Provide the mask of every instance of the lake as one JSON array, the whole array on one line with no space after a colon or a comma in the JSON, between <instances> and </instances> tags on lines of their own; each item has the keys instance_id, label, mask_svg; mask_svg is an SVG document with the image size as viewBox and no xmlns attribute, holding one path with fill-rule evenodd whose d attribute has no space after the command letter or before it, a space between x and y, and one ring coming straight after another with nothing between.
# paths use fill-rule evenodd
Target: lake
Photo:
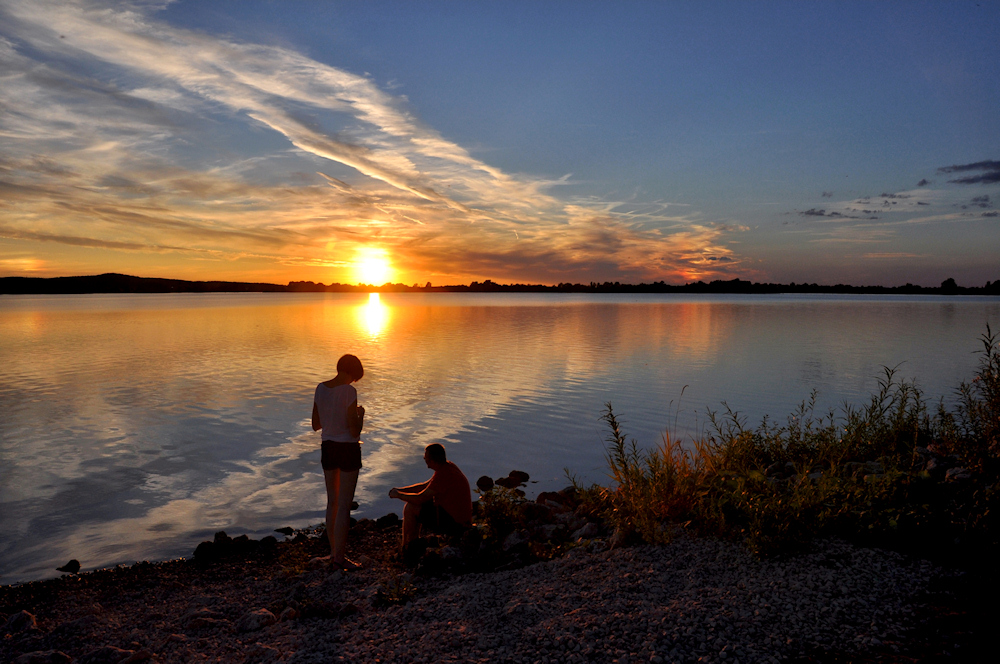
<instances>
[{"instance_id":1,"label":"lake","mask_svg":"<svg viewBox=\"0 0 1000 664\"><path fill-rule=\"evenodd\" d=\"M973 376L987 323L1000 329L1000 298L950 296L714 296L517 294L217 294L0 296L0 584L46 578L72 557L88 569L130 561L190 556L197 544L219 530L260 537L279 527L320 523L325 505L318 436L309 425L315 383L332 378L340 354L359 355L367 373L356 387L367 411L356 517L377 517L402 507L386 495L389 488L427 479L421 448L440 441L473 482L483 473L496 478L518 468L531 474L530 494L568 485L566 470L584 482L606 482L601 414L609 401L643 447L658 444L665 428L687 439L707 429L707 409L720 411L724 402L755 426L765 414L781 422L815 389L821 410L866 402L886 367L897 367L897 377L915 380L932 404L953 401L955 387Z\"/></svg>"}]
</instances>

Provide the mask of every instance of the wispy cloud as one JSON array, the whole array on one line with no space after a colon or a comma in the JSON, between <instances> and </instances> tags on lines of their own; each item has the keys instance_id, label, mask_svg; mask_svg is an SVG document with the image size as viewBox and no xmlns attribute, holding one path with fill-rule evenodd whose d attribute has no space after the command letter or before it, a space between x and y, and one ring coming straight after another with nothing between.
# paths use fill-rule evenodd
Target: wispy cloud
<instances>
[{"instance_id":1,"label":"wispy cloud","mask_svg":"<svg viewBox=\"0 0 1000 664\"><path fill-rule=\"evenodd\" d=\"M579 200L556 196L553 189L573 186L569 176L512 174L488 164L421 122L402 99L382 90L371 80L276 46L244 43L171 26L156 19L155 4L9 0L0 9L0 57L5 93L0 105L0 187L4 188L2 237L128 251L194 253L222 261L252 256L281 265L347 266L358 246L383 246L402 272L455 276L565 280L620 274L649 279L723 276L741 262L722 239L739 225L713 225L689 210L685 216L664 213L677 205Z\"/></svg>"},{"instance_id":2,"label":"wispy cloud","mask_svg":"<svg viewBox=\"0 0 1000 664\"><path fill-rule=\"evenodd\" d=\"M983 184L1000 183L1000 161L987 160L968 164L943 167L938 169L938 173L950 174L974 171L980 171L979 175L970 175L950 180L949 182L961 184Z\"/></svg>"}]
</instances>

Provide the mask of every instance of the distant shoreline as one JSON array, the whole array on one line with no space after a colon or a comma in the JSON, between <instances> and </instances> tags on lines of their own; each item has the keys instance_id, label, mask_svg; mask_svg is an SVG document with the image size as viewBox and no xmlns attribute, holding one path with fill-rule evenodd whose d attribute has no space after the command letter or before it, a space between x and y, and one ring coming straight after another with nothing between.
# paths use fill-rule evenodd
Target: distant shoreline
<instances>
[{"instance_id":1,"label":"distant shoreline","mask_svg":"<svg viewBox=\"0 0 1000 664\"><path fill-rule=\"evenodd\" d=\"M244 292L443 292L584 293L671 293L694 294L847 294L1000 295L1000 279L978 287L959 287L952 278L937 287L926 287L907 283L901 286L870 286L762 283L736 279L674 285L663 282L628 284L617 282L563 283L553 286L533 284L500 284L489 280L463 285L424 286L387 283L380 286L361 284L353 285L336 283L326 284L307 281L293 281L285 285L265 283L214 281L189 281L176 279L148 278L112 273L100 275L46 278L32 277L0 277L0 294L177 293Z\"/></svg>"}]
</instances>

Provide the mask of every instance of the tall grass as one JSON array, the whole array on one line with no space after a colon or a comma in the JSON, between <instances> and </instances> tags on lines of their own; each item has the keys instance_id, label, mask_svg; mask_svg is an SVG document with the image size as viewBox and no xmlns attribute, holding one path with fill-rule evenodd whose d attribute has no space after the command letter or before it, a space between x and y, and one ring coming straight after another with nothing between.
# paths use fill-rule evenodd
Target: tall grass
<instances>
[{"instance_id":1,"label":"tall grass","mask_svg":"<svg viewBox=\"0 0 1000 664\"><path fill-rule=\"evenodd\" d=\"M612 523L651 542L664 541L678 524L708 534L742 539L751 550L763 555L793 550L818 534L832 534L878 541L956 537L996 543L1000 496L996 488L1000 467L1000 355L996 335L987 327L980 364L973 380L958 387L958 407L951 413L941 403L932 414L915 383L898 380L894 370L886 368L872 397L861 408L847 404L840 411L817 415L815 392L780 426L766 419L754 429L726 405L724 413L709 413L709 433L686 443L666 433L658 446L647 450L626 435L621 420L609 402L602 417L608 427L606 458L613 486L582 489ZM932 457L969 470L972 476L950 482L928 472L926 463Z\"/></svg>"}]
</instances>

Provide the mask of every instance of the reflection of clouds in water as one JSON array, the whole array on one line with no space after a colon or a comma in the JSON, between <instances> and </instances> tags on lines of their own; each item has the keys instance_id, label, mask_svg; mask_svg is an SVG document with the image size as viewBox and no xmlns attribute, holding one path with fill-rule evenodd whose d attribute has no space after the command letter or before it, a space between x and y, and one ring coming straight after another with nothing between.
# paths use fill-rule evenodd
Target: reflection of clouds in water
<instances>
[{"instance_id":1,"label":"reflection of clouds in water","mask_svg":"<svg viewBox=\"0 0 1000 664\"><path fill-rule=\"evenodd\" d=\"M7 415L0 447L5 476L0 484L0 531L10 534L0 545L0 575L29 579L55 575L49 569L73 556L90 566L146 557L190 555L197 542L218 530L267 534L272 528L322 522L325 503L318 435L310 430L308 417L315 383L328 378L339 355L354 351L366 365L358 399L367 410L357 516L377 517L402 507L385 496L388 487L422 481L431 475L420 457L425 444L444 441L451 457L469 476L505 474L516 466L556 489L565 483L564 466L588 480L603 481L601 407L611 399L643 446L656 443L685 384L684 417L726 399L754 422L760 412L781 418L815 386L833 400L865 390L881 364L898 359L974 364L975 339L997 305L965 304L935 316L940 306L856 303L840 306L768 299L763 304L722 299L489 296L384 294L376 301L361 294L131 298L148 308L107 311L86 299L46 299L54 307L75 307L22 325L19 311L0 311L1 343L31 347L31 352L8 352L0 366L0 411ZM936 364L925 371L907 364L910 373L954 387L951 375ZM946 360L922 349L959 348L963 358ZM844 319L852 326L852 335L842 335Z\"/></svg>"},{"instance_id":2,"label":"reflection of clouds in water","mask_svg":"<svg viewBox=\"0 0 1000 664\"><path fill-rule=\"evenodd\" d=\"M61 533L62 543L59 552L51 553L51 543L29 547L33 557L46 562L38 564L38 569L47 571L69 551L86 564L86 560L113 561L162 557L164 551L172 551L174 555L191 555L199 537L210 536L210 531L229 530L233 535L245 532L264 534L306 514L319 514L318 523L325 507L325 490L318 460L318 440L312 434L302 433L279 445L260 450L253 458L267 461L241 462L238 470L228 473L219 481L192 492L189 486L203 479L193 469L169 475L147 474L142 489L157 494L155 499L167 501L152 507L140 516L78 524ZM315 452L315 470L283 467Z\"/></svg>"}]
</instances>

